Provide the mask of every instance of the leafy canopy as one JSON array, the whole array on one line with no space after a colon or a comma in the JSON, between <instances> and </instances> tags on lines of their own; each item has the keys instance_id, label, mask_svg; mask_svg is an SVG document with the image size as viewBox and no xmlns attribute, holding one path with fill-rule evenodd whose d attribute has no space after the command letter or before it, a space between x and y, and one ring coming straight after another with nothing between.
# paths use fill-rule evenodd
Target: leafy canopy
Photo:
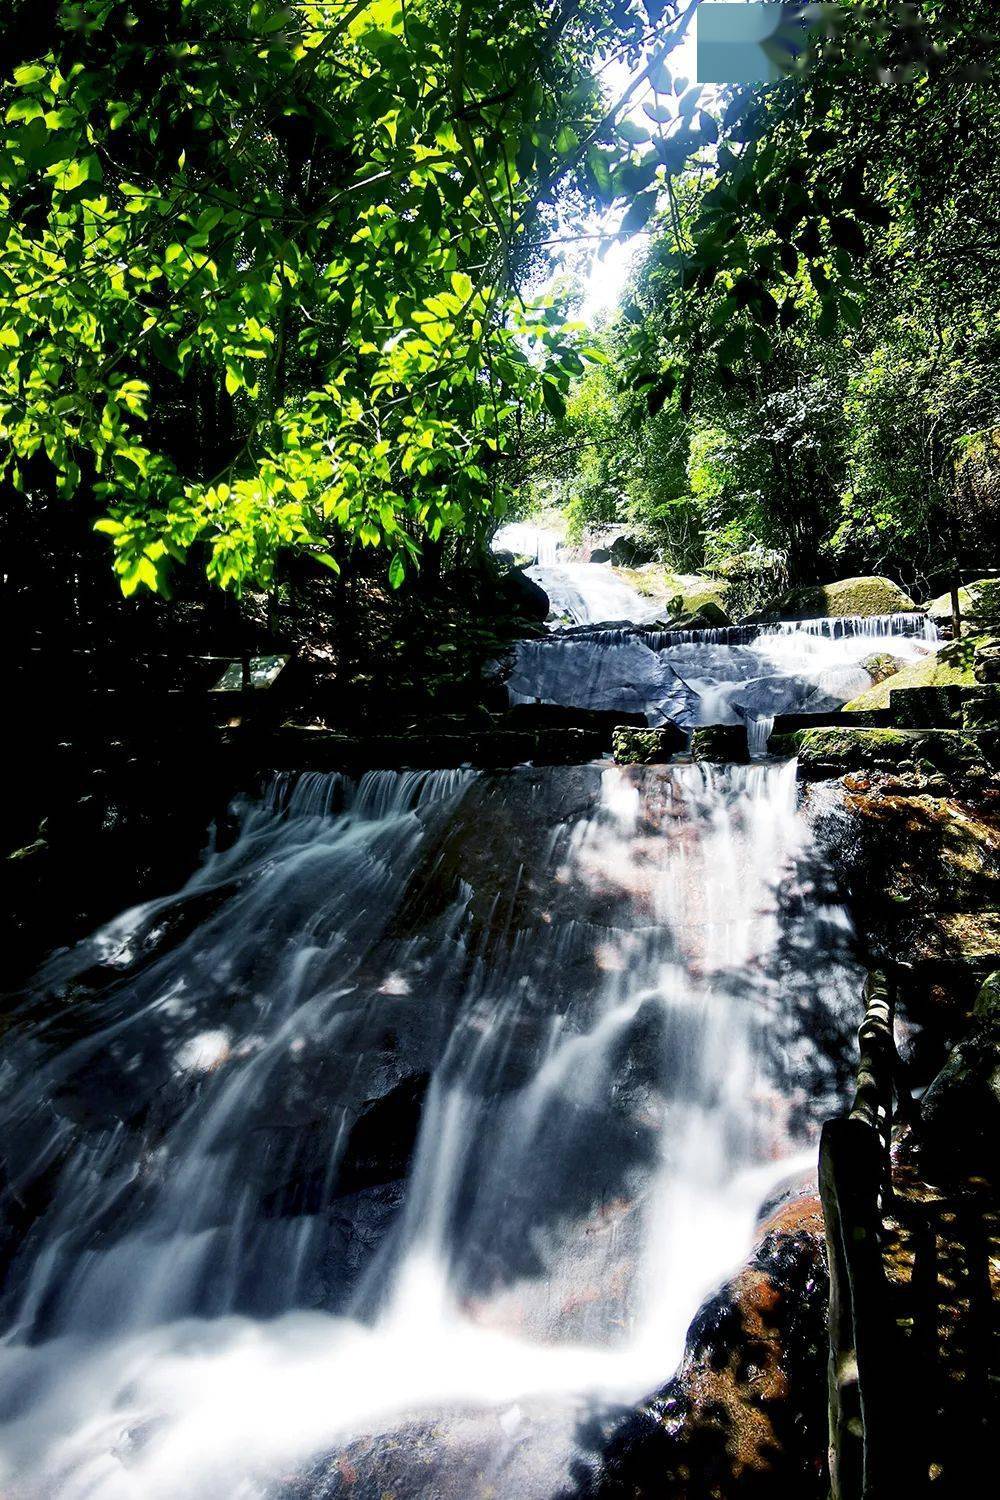
<instances>
[{"instance_id":1,"label":"leafy canopy","mask_svg":"<svg viewBox=\"0 0 1000 1500\"><path fill-rule=\"evenodd\" d=\"M659 159L603 95L592 68L598 50L664 59L690 18L694 3L601 4L594 0L499 0L487 10L467 0L330 0L286 5L277 0L58 0L55 28L39 47L23 0L11 25L11 68L0 89L0 400L1 470L20 488L48 487L96 501L124 592L167 589L170 566L195 551L222 587L269 583L281 548L300 547L334 570L350 544L385 549L393 586L417 559L422 538L474 531L506 505L501 459L525 410L561 419L569 381L584 368L581 333L551 300L525 298L518 290L537 264L556 186L571 179L584 199L636 198L638 218L648 217Z\"/></svg>"}]
</instances>

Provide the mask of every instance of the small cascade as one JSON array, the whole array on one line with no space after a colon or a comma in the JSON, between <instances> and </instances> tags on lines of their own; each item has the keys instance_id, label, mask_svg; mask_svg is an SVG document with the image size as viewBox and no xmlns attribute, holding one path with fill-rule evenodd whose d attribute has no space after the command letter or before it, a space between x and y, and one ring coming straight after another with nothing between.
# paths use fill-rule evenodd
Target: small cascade
<instances>
[{"instance_id":1,"label":"small cascade","mask_svg":"<svg viewBox=\"0 0 1000 1500\"><path fill-rule=\"evenodd\" d=\"M518 557L531 559L534 564L548 567L556 565L560 539L551 530L528 523L513 522L501 527L494 536L492 545L494 551L507 551Z\"/></svg>"},{"instance_id":2,"label":"small cascade","mask_svg":"<svg viewBox=\"0 0 1000 1500\"><path fill-rule=\"evenodd\" d=\"M323 1472L354 1437L372 1443L407 1415L426 1413L439 1448L399 1500L412 1500L460 1472L463 1412L486 1408L498 1500L535 1496L564 1494L592 1401L635 1400L671 1374L697 1303L742 1257L762 1198L803 1160L846 1086L857 983L844 916L828 896L797 804L793 764L579 768L277 776L262 799L241 806L239 834L173 896L138 907L49 964L8 1031L0 1104L5 1153L3 1338L0 1342L0 1489L33 1500L264 1500L325 1494Z\"/></svg>"},{"instance_id":3,"label":"small cascade","mask_svg":"<svg viewBox=\"0 0 1000 1500\"><path fill-rule=\"evenodd\" d=\"M941 639L936 624L923 612L903 612L890 615L835 617L755 623L710 628L673 630L647 625L638 630L627 624L582 624L560 632L561 637L578 638L585 637L601 644L613 644L630 635L639 634L651 650L662 650L682 645L721 646L745 646L772 637L790 637L801 643L812 637L820 641L863 641L870 654L874 644L881 645L885 640L903 638L935 644Z\"/></svg>"},{"instance_id":4,"label":"small cascade","mask_svg":"<svg viewBox=\"0 0 1000 1500\"><path fill-rule=\"evenodd\" d=\"M556 563L528 568L527 573L548 595L553 628L591 626L596 622L642 623L655 620L662 607L657 601L641 594L623 579L606 563Z\"/></svg>"},{"instance_id":5,"label":"small cascade","mask_svg":"<svg viewBox=\"0 0 1000 1500\"><path fill-rule=\"evenodd\" d=\"M667 631L639 626L587 627L555 632L545 639L520 642L507 686L511 701L643 714L650 726L673 722L688 730L697 724L729 723L766 724L780 714L830 712L869 688L872 679L862 663L872 655L887 654L906 664L936 649L937 628L922 614L914 614L784 622L693 631Z\"/></svg>"}]
</instances>

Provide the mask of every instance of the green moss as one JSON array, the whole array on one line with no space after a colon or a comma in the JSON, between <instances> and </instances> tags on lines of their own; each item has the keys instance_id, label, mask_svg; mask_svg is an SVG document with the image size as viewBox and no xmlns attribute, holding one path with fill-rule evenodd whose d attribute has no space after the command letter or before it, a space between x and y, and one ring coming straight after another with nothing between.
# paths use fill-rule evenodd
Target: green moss
<instances>
[{"instance_id":1,"label":"green moss","mask_svg":"<svg viewBox=\"0 0 1000 1500\"><path fill-rule=\"evenodd\" d=\"M974 687L973 665L976 645L982 643L985 637L963 637L961 641L950 643L918 662L910 664L849 702L845 706L845 711L852 712L886 708L890 706L889 696L891 692L912 688L963 686Z\"/></svg>"},{"instance_id":2,"label":"green moss","mask_svg":"<svg viewBox=\"0 0 1000 1500\"><path fill-rule=\"evenodd\" d=\"M1000 582L995 579L979 579L959 589L959 604L962 618L974 620L981 615L992 619L997 613L1000 591ZM939 596L927 605L927 614L937 624L949 623L952 617L952 601L950 592Z\"/></svg>"},{"instance_id":3,"label":"green moss","mask_svg":"<svg viewBox=\"0 0 1000 1500\"><path fill-rule=\"evenodd\" d=\"M780 753L797 754L800 774L813 777L820 775L837 776L854 770L895 768L903 761L911 762L926 761L929 771L982 761L981 750L976 738L956 730L872 728L845 728L838 726L824 726L781 737ZM772 738L771 749L778 749Z\"/></svg>"},{"instance_id":4,"label":"green moss","mask_svg":"<svg viewBox=\"0 0 1000 1500\"><path fill-rule=\"evenodd\" d=\"M776 614L782 618L843 617L854 616L866 617L912 611L918 606L896 583L886 577L872 575L847 578L826 584L794 590L781 601Z\"/></svg>"},{"instance_id":5,"label":"green moss","mask_svg":"<svg viewBox=\"0 0 1000 1500\"><path fill-rule=\"evenodd\" d=\"M685 744L685 735L674 725L670 724L659 728L642 728L634 726L620 726L615 728L612 735L612 751L615 762L620 765L652 765L666 763Z\"/></svg>"}]
</instances>

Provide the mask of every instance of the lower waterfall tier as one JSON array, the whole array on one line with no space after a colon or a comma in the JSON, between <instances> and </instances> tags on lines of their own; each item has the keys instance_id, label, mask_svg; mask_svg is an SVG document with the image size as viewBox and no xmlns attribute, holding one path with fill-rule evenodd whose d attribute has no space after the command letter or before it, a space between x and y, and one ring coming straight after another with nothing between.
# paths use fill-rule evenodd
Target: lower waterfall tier
<instances>
[{"instance_id":1,"label":"lower waterfall tier","mask_svg":"<svg viewBox=\"0 0 1000 1500\"><path fill-rule=\"evenodd\" d=\"M819 1123L843 1098L857 985L846 920L829 895L796 806L793 764L566 768L278 777L263 801L244 805L239 834L174 896L128 912L76 949L51 960L10 1031L0 1110L5 1147L3 1344L0 1348L0 1484L8 1494L57 1500L165 1500L277 1495L325 1454L397 1424L402 1415L474 1408L508 1412L531 1456L533 1495L561 1494L592 1401L635 1400L671 1375L696 1308L745 1253L761 1201L809 1157ZM514 1500L526 1494L515 1476L495 1491Z\"/></svg>"}]
</instances>

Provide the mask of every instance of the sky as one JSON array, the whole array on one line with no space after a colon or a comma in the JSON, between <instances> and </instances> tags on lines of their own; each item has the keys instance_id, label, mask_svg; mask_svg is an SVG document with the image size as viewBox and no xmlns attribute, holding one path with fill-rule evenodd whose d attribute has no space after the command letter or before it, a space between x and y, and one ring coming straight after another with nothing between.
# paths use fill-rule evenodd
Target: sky
<instances>
[{"instance_id":1,"label":"sky","mask_svg":"<svg viewBox=\"0 0 1000 1500\"><path fill-rule=\"evenodd\" d=\"M646 235L634 235L623 241L615 240L601 258L593 254L585 279L585 295L579 316L591 325L599 314L611 311L618 303L635 257L645 240ZM673 76L696 80L696 15L694 23L688 30L680 46L670 57L669 68ZM627 86L632 75L624 64L615 62L608 67L604 75L610 96L617 97ZM604 215L594 227L604 232L614 233L625 212L624 206L619 206ZM640 98L628 114L648 126Z\"/></svg>"}]
</instances>

